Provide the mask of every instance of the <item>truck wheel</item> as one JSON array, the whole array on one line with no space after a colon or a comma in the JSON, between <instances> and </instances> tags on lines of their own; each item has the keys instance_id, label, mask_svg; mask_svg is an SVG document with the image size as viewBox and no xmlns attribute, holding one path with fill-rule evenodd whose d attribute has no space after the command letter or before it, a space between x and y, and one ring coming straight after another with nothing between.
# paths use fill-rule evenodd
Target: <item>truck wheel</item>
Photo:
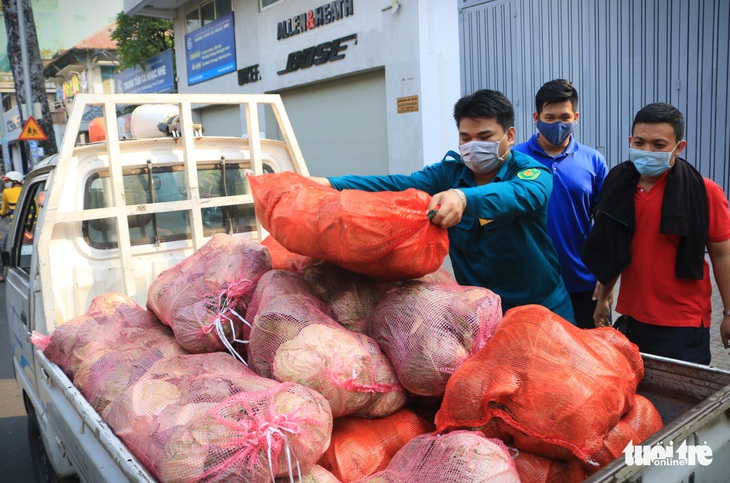
<instances>
[{"instance_id":1,"label":"truck wheel","mask_svg":"<svg viewBox=\"0 0 730 483\"><path fill-rule=\"evenodd\" d=\"M37 483L78 483L79 479L75 477L62 478L55 471L49 458L45 448L34 410L32 408L28 413L28 419L27 426L31 458Z\"/></svg>"}]
</instances>

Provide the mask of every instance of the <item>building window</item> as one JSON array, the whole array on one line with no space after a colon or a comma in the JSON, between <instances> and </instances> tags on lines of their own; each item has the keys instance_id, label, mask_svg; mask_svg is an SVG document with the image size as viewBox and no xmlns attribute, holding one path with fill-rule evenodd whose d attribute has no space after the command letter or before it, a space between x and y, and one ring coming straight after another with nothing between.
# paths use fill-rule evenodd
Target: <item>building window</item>
<instances>
[{"instance_id":1,"label":"building window","mask_svg":"<svg viewBox=\"0 0 730 483\"><path fill-rule=\"evenodd\" d=\"M283 0L260 0L260 9L263 9L270 6L280 2Z\"/></svg>"},{"instance_id":2,"label":"building window","mask_svg":"<svg viewBox=\"0 0 730 483\"><path fill-rule=\"evenodd\" d=\"M186 14L186 31L189 33L231 12L232 11L231 0L214 0L203 4Z\"/></svg>"}]
</instances>

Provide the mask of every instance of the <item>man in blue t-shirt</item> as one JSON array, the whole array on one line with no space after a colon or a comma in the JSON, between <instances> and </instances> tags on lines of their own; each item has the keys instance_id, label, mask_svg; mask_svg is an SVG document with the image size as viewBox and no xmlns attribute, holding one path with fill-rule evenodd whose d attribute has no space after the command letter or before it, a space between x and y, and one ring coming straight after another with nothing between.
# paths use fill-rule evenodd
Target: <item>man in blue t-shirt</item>
<instances>
[{"instance_id":1,"label":"man in blue t-shirt","mask_svg":"<svg viewBox=\"0 0 730 483\"><path fill-rule=\"evenodd\" d=\"M591 217L597 203L600 190L608 171L603 155L597 151L576 141L573 132L579 119L577 90L568 80L556 79L546 83L538 90L535 100L536 111L533 116L538 131L526 142L515 146L514 150L527 154L551 170L553 177L553 189L548 208L547 231L557 251L563 279L570 296L577 324L581 328L595 328L593 317L596 305L595 291L597 283L595 276L587 269L581 259L581 252L591 227Z\"/></svg>"},{"instance_id":2,"label":"man in blue t-shirt","mask_svg":"<svg viewBox=\"0 0 730 483\"><path fill-rule=\"evenodd\" d=\"M560 274L557 255L546 231L547 206L552 186L550 170L528 156L510 149L515 140L514 111L512 104L502 93L491 90L480 90L461 98L454 106L454 116L460 136L459 154L449 151L443 160L410 175L364 176L348 176L312 179L336 189L358 189L368 191L398 191L414 188L430 193L432 199L424 215L439 208L430 221L448 230L451 259L455 277L460 284L485 287L500 295L503 311L525 304L541 304L574 324L572 305Z\"/></svg>"}]
</instances>

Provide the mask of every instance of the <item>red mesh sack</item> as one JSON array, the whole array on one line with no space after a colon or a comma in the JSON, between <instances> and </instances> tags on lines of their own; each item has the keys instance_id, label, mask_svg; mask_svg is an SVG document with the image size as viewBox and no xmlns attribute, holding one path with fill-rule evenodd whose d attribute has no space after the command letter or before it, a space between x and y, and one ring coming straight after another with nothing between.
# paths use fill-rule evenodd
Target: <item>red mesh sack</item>
<instances>
[{"instance_id":1,"label":"red mesh sack","mask_svg":"<svg viewBox=\"0 0 730 483\"><path fill-rule=\"evenodd\" d=\"M413 438L419 435L433 431L435 426L408 409L402 409L392 415L377 419L366 419L355 417L335 418L330 446L319 461L318 464L328 470L338 479L346 482L359 479L385 469L397 451Z\"/></svg>"},{"instance_id":2,"label":"red mesh sack","mask_svg":"<svg viewBox=\"0 0 730 483\"><path fill-rule=\"evenodd\" d=\"M424 396L442 396L452 373L472 355L481 349L492 335L498 322L502 316L500 297L487 288L413 281L397 285L384 294L373 312L370 322L370 334L392 362L401 383L411 393Z\"/></svg>"},{"instance_id":3,"label":"red mesh sack","mask_svg":"<svg viewBox=\"0 0 730 483\"><path fill-rule=\"evenodd\" d=\"M397 192L367 192L356 190L339 191L321 185L293 172L282 172L248 177L255 203L256 216L261 224L287 249L298 254L333 262L351 271L387 280L402 280L416 278L434 271L440 267L448 252L448 238L446 230L432 224L425 214L430 197L427 193L413 189Z\"/></svg>"},{"instance_id":4,"label":"red mesh sack","mask_svg":"<svg viewBox=\"0 0 730 483\"><path fill-rule=\"evenodd\" d=\"M591 475L615 459L623 456L623 451L631 440L636 446L664 427L661 416L653 404L643 396L636 394L634 403L628 413L624 415L614 428L604 438L602 447L590 458L599 465L584 465L585 474Z\"/></svg>"},{"instance_id":5,"label":"red mesh sack","mask_svg":"<svg viewBox=\"0 0 730 483\"><path fill-rule=\"evenodd\" d=\"M267 236L261 243L268 248L270 254L272 259L272 268L280 270L296 270L316 261L316 259L294 253L288 250L282 245L272 236Z\"/></svg>"},{"instance_id":6,"label":"red mesh sack","mask_svg":"<svg viewBox=\"0 0 730 483\"><path fill-rule=\"evenodd\" d=\"M102 416L125 444L158 480L168 482L258 482L271 481L277 476L306 474L321 456L329 444L332 426L332 416L327 402L317 393L295 383L283 384L258 376L225 352L176 356L158 361L120 397L108 406Z\"/></svg>"},{"instance_id":7,"label":"red mesh sack","mask_svg":"<svg viewBox=\"0 0 730 483\"><path fill-rule=\"evenodd\" d=\"M315 295L328 305L334 319L347 329L361 333L369 333L369 323L372 313L385 291L393 286L393 283L379 281L370 277L352 272L328 262L319 262L304 267L299 273L309 284Z\"/></svg>"},{"instance_id":8,"label":"red mesh sack","mask_svg":"<svg viewBox=\"0 0 730 483\"><path fill-rule=\"evenodd\" d=\"M57 364L72 381L82 362L97 359L120 345L130 342L135 342L149 330L160 330L163 326L154 314L142 308L130 297L122 293L108 292L95 297L84 314L59 325L45 342L44 355L51 361ZM36 333L35 340L43 339Z\"/></svg>"},{"instance_id":9,"label":"red mesh sack","mask_svg":"<svg viewBox=\"0 0 730 483\"><path fill-rule=\"evenodd\" d=\"M319 309L319 302L314 297L301 294L287 294L273 298L268 304L260 306L252 325L250 341L248 346L249 364L260 375L282 381L296 381L321 393L330 404L334 418L350 414L366 417L382 417L393 413L405 406L407 395L397 378L390 362L381 351L375 341L363 334L348 331Z\"/></svg>"},{"instance_id":10,"label":"red mesh sack","mask_svg":"<svg viewBox=\"0 0 730 483\"><path fill-rule=\"evenodd\" d=\"M229 350L234 354L233 343L240 339L244 323L243 314L260 277L272 268L268 249L256 241L217 233L202 247L186 259L160 274L149 287L147 307L155 313L163 323L171 327L180 345L190 352L198 353Z\"/></svg>"},{"instance_id":11,"label":"red mesh sack","mask_svg":"<svg viewBox=\"0 0 730 483\"><path fill-rule=\"evenodd\" d=\"M370 482L375 483L407 483L428 482L451 483L519 483L520 480L510 453L500 440L485 438L482 433L469 431L455 431L451 433L440 435L423 434L412 439L396 453L385 470L375 473L368 477L356 481L360 483Z\"/></svg>"},{"instance_id":12,"label":"red mesh sack","mask_svg":"<svg viewBox=\"0 0 730 483\"><path fill-rule=\"evenodd\" d=\"M578 483L584 480L586 476L581 468L581 464L577 459L567 460L558 460L535 454L524 451L520 451L514 459L516 468L522 483Z\"/></svg>"},{"instance_id":13,"label":"red mesh sack","mask_svg":"<svg viewBox=\"0 0 730 483\"><path fill-rule=\"evenodd\" d=\"M296 294L305 295L312 298L316 298L313 288L299 273L285 270L278 270L274 269L267 272L261 277L245 313L247 321L253 321L258 312L260 307L268 304L275 298L281 295L292 294ZM323 301L312 300L322 312L329 313L329 309L327 304Z\"/></svg>"},{"instance_id":14,"label":"red mesh sack","mask_svg":"<svg viewBox=\"0 0 730 483\"><path fill-rule=\"evenodd\" d=\"M637 385L643 376L643 364L638 348L619 332L609 327L583 331L542 306L528 305L511 309L505 315L489 343L455 372L448 383L442 405L436 416L437 431L465 428L482 428L487 436L504 437L505 433L510 435L518 449L558 459L570 459L574 456L583 461L600 449L604 436L632 406Z\"/></svg>"}]
</instances>

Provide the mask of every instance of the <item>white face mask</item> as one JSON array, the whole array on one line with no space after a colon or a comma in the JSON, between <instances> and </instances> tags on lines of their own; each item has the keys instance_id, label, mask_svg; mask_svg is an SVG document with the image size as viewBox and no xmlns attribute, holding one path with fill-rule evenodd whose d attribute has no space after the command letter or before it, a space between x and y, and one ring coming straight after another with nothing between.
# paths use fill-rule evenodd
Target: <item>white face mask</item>
<instances>
[{"instance_id":1,"label":"white face mask","mask_svg":"<svg viewBox=\"0 0 730 483\"><path fill-rule=\"evenodd\" d=\"M6 181L4 184L5 188L11 188L13 185L14 184L10 181Z\"/></svg>"},{"instance_id":2,"label":"white face mask","mask_svg":"<svg viewBox=\"0 0 730 483\"><path fill-rule=\"evenodd\" d=\"M508 149L502 157L499 156L499 145L506 135L506 132L499 142L487 141L480 141L476 140L461 144L459 147L461 158L465 165L474 173L483 175L490 174L498 168L509 152Z\"/></svg>"}]
</instances>

